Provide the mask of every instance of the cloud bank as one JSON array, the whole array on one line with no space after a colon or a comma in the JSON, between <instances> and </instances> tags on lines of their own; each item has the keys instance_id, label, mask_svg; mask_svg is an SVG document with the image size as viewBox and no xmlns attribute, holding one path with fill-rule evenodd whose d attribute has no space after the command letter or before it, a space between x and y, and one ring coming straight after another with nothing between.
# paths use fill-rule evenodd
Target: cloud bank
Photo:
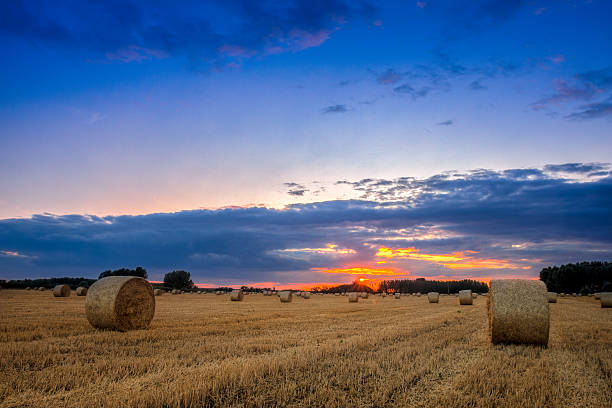
<instances>
[{"instance_id":1,"label":"cloud bank","mask_svg":"<svg viewBox=\"0 0 612 408\"><path fill-rule=\"evenodd\" d=\"M608 212L612 205L612 179L609 165L598 163L570 163L527 169L452 171L421 179L404 177L391 180L377 179L336 182L355 191L356 199L294 204L282 209L256 207L185 211L134 216L36 215L29 218L0 220L0 278L38 277L67 275L96 277L102 270L143 265L155 280L174 268L189 270L197 283L230 284L273 282L279 286L298 283L351 281L357 275L374 279L401 277L462 277L485 278L496 276L536 276L542 266L585 260L609 260L612 255L612 220Z\"/></svg>"}]
</instances>

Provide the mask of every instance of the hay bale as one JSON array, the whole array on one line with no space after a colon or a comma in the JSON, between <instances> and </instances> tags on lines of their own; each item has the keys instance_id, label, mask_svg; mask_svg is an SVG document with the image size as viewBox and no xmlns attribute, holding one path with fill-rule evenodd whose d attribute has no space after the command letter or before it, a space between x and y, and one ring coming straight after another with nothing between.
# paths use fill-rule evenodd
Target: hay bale
<instances>
[{"instance_id":1,"label":"hay bale","mask_svg":"<svg viewBox=\"0 0 612 408\"><path fill-rule=\"evenodd\" d=\"M26 287L25 290L31 290L31 287Z\"/></svg>"},{"instance_id":2,"label":"hay bale","mask_svg":"<svg viewBox=\"0 0 612 408\"><path fill-rule=\"evenodd\" d=\"M279 296L281 303L288 303L292 302L292 296L293 296L291 291L281 291L280 293L279 291Z\"/></svg>"},{"instance_id":3,"label":"hay bale","mask_svg":"<svg viewBox=\"0 0 612 408\"><path fill-rule=\"evenodd\" d=\"M155 289L154 291L154 295L157 296L162 296L163 294L163 290L161 289Z\"/></svg>"},{"instance_id":4,"label":"hay bale","mask_svg":"<svg viewBox=\"0 0 612 408\"><path fill-rule=\"evenodd\" d=\"M294 294L298 297L302 296L301 295L301 292L297 292Z\"/></svg>"},{"instance_id":5,"label":"hay bale","mask_svg":"<svg viewBox=\"0 0 612 408\"><path fill-rule=\"evenodd\" d=\"M600 293L598 292L594 294L594 299L596 300L600 300Z\"/></svg>"},{"instance_id":6,"label":"hay bale","mask_svg":"<svg viewBox=\"0 0 612 408\"><path fill-rule=\"evenodd\" d=\"M244 294L242 290L240 289L235 289L234 291L233 289L230 295L230 300L233 301L242 301L243 299Z\"/></svg>"},{"instance_id":7,"label":"hay bale","mask_svg":"<svg viewBox=\"0 0 612 408\"><path fill-rule=\"evenodd\" d=\"M340 296L340 294L341 293L337 292L333 295L336 296Z\"/></svg>"},{"instance_id":8,"label":"hay bale","mask_svg":"<svg viewBox=\"0 0 612 408\"><path fill-rule=\"evenodd\" d=\"M38 288L37 289L37 290L42 291L46 290L45 289L44 287L40 287Z\"/></svg>"},{"instance_id":9,"label":"hay bale","mask_svg":"<svg viewBox=\"0 0 612 408\"><path fill-rule=\"evenodd\" d=\"M553 292L548 292L547 294L548 298L548 302L551 303L557 303L557 293Z\"/></svg>"},{"instance_id":10,"label":"hay bale","mask_svg":"<svg viewBox=\"0 0 612 408\"><path fill-rule=\"evenodd\" d=\"M152 287L149 282L142 278L133 276L111 276L96 281L89 289L85 304L86 316L91 325L97 328L124 331L147 328L153 318L155 311L155 299Z\"/></svg>"},{"instance_id":11,"label":"hay bale","mask_svg":"<svg viewBox=\"0 0 612 408\"><path fill-rule=\"evenodd\" d=\"M382 297L386 297L387 295L386 291L385 293L384 291L381 295Z\"/></svg>"},{"instance_id":12,"label":"hay bale","mask_svg":"<svg viewBox=\"0 0 612 408\"><path fill-rule=\"evenodd\" d=\"M359 298L358 293L354 292L352 292L348 294L348 302L351 303L355 303L359 301Z\"/></svg>"},{"instance_id":13,"label":"hay bale","mask_svg":"<svg viewBox=\"0 0 612 408\"><path fill-rule=\"evenodd\" d=\"M429 303L438 303L439 301L439 293L437 292L430 292L427 294Z\"/></svg>"},{"instance_id":14,"label":"hay bale","mask_svg":"<svg viewBox=\"0 0 612 408\"><path fill-rule=\"evenodd\" d=\"M492 343L547 345L549 336L550 317L546 284L542 281L534 280L510 279L506 280L491 280L490 285L489 297L487 303L488 309L489 331Z\"/></svg>"},{"instance_id":15,"label":"hay bale","mask_svg":"<svg viewBox=\"0 0 612 408\"><path fill-rule=\"evenodd\" d=\"M418 291L416 294L417 297L420 297L421 295L420 291L419 293Z\"/></svg>"},{"instance_id":16,"label":"hay bale","mask_svg":"<svg viewBox=\"0 0 612 408\"><path fill-rule=\"evenodd\" d=\"M600 295L601 308L612 308L612 292L601 292Z\"/></svg>"},{"instance_id":17,"label":"hay bale","mask_svg":"<svg viewBox=\"0 0 612 408\"><path fill-rule=\"evenodd\" d=\"M180 293L180 291L176 289L173 289L171 292L171 294L176 295Z\"/></svg>"},{"instance_id":18,"label":"hay bale","mask_svg":"<svg viewBox=\"0 0 612 408\"><path fill-rule=\"evenodd\" d=\"M399 293L395 293L394 296L395 299L399 299L401 298L401 294Z\"/></svg>"},{"instance_id":19,"label":"hay bale","mask_svg":"<svg viewBox=\"0 0 612 408\"><path fill-rule=\"evenodd\" d=\"M367 292L361 292L360 295L360 297L364 299L368 299L369 295L369 293Z\"/></svg>"},{"instance_id":20,"label":"hay bale","mask_svg":"<svg viewBox=\"0 0 612 408\"><path fill-rule=\"evenodd\" d=\"M78 287L76 290L76 295L79 296L86 296L88 289L85 287Z\"/></svg>"},{"instance_id":21,"label":"hay bale","mask_svg":"<svg viewBox=\"0 0 612 408\"><path fill-rule=\"evenodd\" d=\"M68 285L56 285L53 289L53 296L56 297L69 297L71 292L70 286Z\"/></svg>"},{"instance_id":22,"label":"hay bale","mask_svg":"<svg viewBox=\"0 0 612 408\"><path fill-rule=\"evenodd\" d=\"M310 292L302 292L301 297L302 295L302 298L306 299L310 299L310 295L311 296Z\"/></svg>"},{"instance_id":23,"label":"hay bale","mask_svg":"<svg viewBox=\"0 0 612 408\"><path fill-rule=\"evenodd\" d=\"M477 298L478 294L474 293L472 293L472 298L475 299Z\"/></svg>"},{"instance_id":24,"label":"hay bale","mask_svg":"<svg viewBox=\"0 0 612 408\"><path fill-rule=\"evenodd\" d=\"M473 304L472 291L470 290L460 290L458 294L459 300L459 304L462 305L471 305Z\"/></svg>"}]
</instances>

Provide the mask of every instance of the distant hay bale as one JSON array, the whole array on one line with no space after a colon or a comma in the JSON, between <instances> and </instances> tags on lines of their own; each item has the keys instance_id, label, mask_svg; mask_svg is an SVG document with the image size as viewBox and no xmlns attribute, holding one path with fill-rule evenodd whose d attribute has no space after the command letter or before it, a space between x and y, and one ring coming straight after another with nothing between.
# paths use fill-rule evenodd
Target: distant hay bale
<instances>
[{"instance_id":1,"label":"distant hay bale","mask_svg":"<svg viewBox=\"0 0 612 408\"><path fill-rule=\"evenodd\" d=\"M420 297L421 295L420 291L419 293L418 291L416 294L417 297Z\"/></svg>"},{"instance_id":2,"label":"distant hay bale","mask_svg":"<svg viewBox=\"0 0 612 408\"><path fill-rule=\"evenodd\" d=\"M56 285L53 289L53 296L56 297L69 297L71 292L70 286L68 285Z\"/></svg>"},{"instance_id":3,"label":"distant hay bale","mask_svg":"<svg viewBox=\"0 0 612 408\"><path fill-rule=\"evenodd\" d=\"M31 287L26 287L25 290L31 290Z\"/></svg>"},{"instance_id":4,"label":"distant hay bale","mask_svg":"<svg viewBox=\"0 0 612 408\"><path fill-rule=\"evenodd\" d=\"M550 317L546 284L541 281L533 280L509 279L507 280L491 280L490 285L489 297L487 302L488 310L489 331L492 344L504 343L509 344L530 344L547 346L549 337Z\"/></svg>"},{"instance_id":5,"label":"distant hay bale","mask_svg":"<svg viewBox=\"0 0 612 408\"><path fill-rule=\"evenodd\" d=\"M459 300L460 305L471 305L473 304L472 291L470 290L460 290L458 294Z\"/></svg>"},{"instance_id":6,"label":"distant hay bale","mask_svg":"<svg viewBox=\"0 0 612 408\"><path fill-rule=\"evenodd\" d=\"M612 292L601 292L600 295L601 308L612 308Z\"/></svg>"},{"instance_id":7,"label":"distant hay bale","mask_svg":"<svg viewBox=\"0 0 612 408\"><path fill-rule=\"evenodd\" d=\"M42 291L46 290L45 289L44 287L38 287L37 290Z\"/></svg>"},{"instance_id":8,"label":"distant hay bale","mask_svg":"<svg viewBox=\"0 0 612 408\"><path fill-rule=\"evenodd\" d=\"M216 291L215 294L218 295L223 295L224 292L219 290L220 291Z\"/></svg>"},{"instance_id":9,"label":"distant hay bale","mask_svg":"<svg viewBox=\"0 0 612 408\"><path fill-rule=\"evenodd\" d=\"M361 292L360 295L360 297L364 299L368 299L369 295L369 293L367 292Z\"/></svg>"},{"instance_id":10,"label":"distant hay bale","mask_svg":"<svg viewBox=\"0 0 612 408\"><path fill-rule=\"evenodd\" d=\"M78 287L76 290L76 295L79 296L86 296L88 289L85 287Z\"/></svg>"},{"instance_id":11,"label":"distant hay bale","mask_svg":"<svg viewBox=\"0 0 612 408\"><path fill-rule=\"evenodd\" d=\"M301 292L297 292L294 294L298 297L302 296L301 295Z\"/></svg>"},{"instance_id":12,"label":"distant hay bale","mask_svg":"<svg viewBox=\"0 0 612 408\"><path fill-rule=\"evenodd\" d=\"M438 303L439 301L439 293L437 292L430 292L427 294L429 303Z\"/></svg>"},{"instance_id":13,"label":"distant hay bale","mask_svg":"<svg viewBox=\"0 0 612 408\"><path fill-rule=\"evenodd\" d=\"M334 293L334 296L340 296L340 294L341 293L338 292Z\"/></svg>"},{"instance_id":14,"label":"distant hay bale","mask_svg":"<svg viewBox=\"0 0 612 408\"><path fill-rule=\"evenodd\" d=\"M547 297L548 295L548 302L551 303L557 303L557 293L553 292L548 292Z\"/></svg>"},{"instance_id":15,"label":"distant hay bale","mask_svg":"<svg viewBox=\"0 0 612 408\"><path fill-rule=\"evenodd\" d=\"M242 290L240 289L232 290L232 291L230 295L230 300L233 301L242 301L244 295Z\"/></svg>"},{"instance_id":16,"label":"distant hay bale","mask_svg":"<svg viewBox=\"0 0 612 408\"><path fill-rule=\"evenodd\" d=\"M474 293L472 293L472 298L475 299L477 298L478 294Z\"/></svg>"},{"instance_id":17,"label":"distant hay bale","mask_svg":"<svg viewBox=\"0 0 612 408\"><path fill-rule=\"evenodd\" d=\"M310 299L310 295L311 296L310 292L302 292L301 297L302 295L302 298L306 299Z\"/></svg>"},{"instance_id":18,"label":"distant hay bale","mask_svg":"<svg viewBox=\"0 0 612 408\"><path fill-rule=\"evenodd\" d=\"M594 294L594 299L596 300L600 300L600 293L598 292Z\"/></svg>"},{"instance_id":19,"label":"distant hay bale","mask_svg":"<svg viewBox=\"0 0 612 408\"><path fill-rule=\"evenodd\" d=\"M154 291L154 295L157 296L162 296L163 294L163 290L161 289L155 289Z\"/></svg>"},{"instance_id":20,"label":"distant hay bale","mask_svg":"<svg viewBox=\"0 0 612 408\"><path fill-rule=\"evenodd\" d=\"M401 294L399 293L395 293L394 296L395 299L399 299L401 298Z\"/></svg>"},{"instance_id":21,"label":"distant hay bale","mask_svg":"<svg viewBox=\"0 0 612 408\"><path fill-rule=\"evenodd\" d=\"M381 295L382 297L386 297L387 295L386 291L385 293L384 291Z\"/></svg>"},{"instance_id":22,"label":"distant hay bale","mask_svg":"<svg viewBox=\"0 0 612 408\"><path fill-rule=\"evenodd\" d=\"M291 291L281 291L280 293L279 291L279 296L281 303L288 303L292 302L292 296L293 296Z\"/></svg>"},{"instance_id":23,"label":"distant hay bale","mask_svg":"<svg viewBox=\"0 0 612 408\"><path fill-rule=\"evenodd\" d=\"M86 316L91 325L97 328L124 331L147 328L153 318L155 311L155 298L151 284L143 278L132 276L111 276L96 281L89 289L85 304Z\"/></svg>"},{"instance_id":24,"label":"distant hay bale","mask_svg":"<svg viewBox=\"0 0 612 408\"><path fill-rule=\"evenodd\" d=\"M180 291L176 289L173 289L171 292L171 294L176 295L180 293Z\"/></svg>"},{"instance_id":25,"label":"distant hay bale","mask_svg":"<svg viewBox=\"0 0 612 408\"><path fill-rule=\"evenodd\" d=\"M358 293L354 292L352 292L348 294L348 299L349 303L355 303L359 301L359 298Z\"/></svg>"}]
</instances>

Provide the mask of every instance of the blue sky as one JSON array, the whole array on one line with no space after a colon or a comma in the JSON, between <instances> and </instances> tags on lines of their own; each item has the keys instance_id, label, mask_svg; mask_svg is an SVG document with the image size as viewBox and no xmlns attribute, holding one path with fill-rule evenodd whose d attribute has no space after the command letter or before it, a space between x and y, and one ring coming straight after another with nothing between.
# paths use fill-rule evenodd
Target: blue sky
<instances>
[{"instance_id":1,"label":"blue sky","mask_svg":"<svg viewBox=\"0 0 612 408\"><path fill-rule=\"evenodd\" d=\"M257 2L239 0L196 2L62 2L19 1L0 4L0 43L4 56L0 74L0 277L45 276L65 273L94 276L106 268L143 265L160 277L166 269L189 268L200 282L275 282L282 284L322 281L346 281L362 268L389 267L386 273L431 276L536 276L540 266L584 259L609 259L612 249L605 233L582 236L572 244L553 235L583 226L588 218L608 226L599 206L609 199L612 115L611 3L604 1L471 1L372 2L328 1ZM587 203L577 212L567 210L550 224L547 216L561 205L538 196L537 230L550 230L549 237L532 237L530 225L499 223L500 237L467 228L477 222L466 215L419 217L418 232L389 225L375 234L401 234L403 241L384 246L370 235L351 240L353 228L372 228L371 214L388 213L392 202L422 213L434 202L422 187L455 172L463 176L466 191L489 191L479 199L478 211L493 214L508 179L530 191L546 180L554 194L571 194L574 201ZM295 236L274 222L307 207L310 215L331 207L341 215L350 203L370 209L352 225L316 223L322 232ZM270 224L243 236L245 243L224 229L221 238L211 239L199 220L232 219L237 215L269 220ZM198 220L182 242L160 233L159 218L180 226L187 215ZM110 248L99 239L99 227L109 228L103 235L124 234L129 253ZM529 246L529 262L501 250L495 241ZM220 266L200 254L216 254L240 259ZM130 228L143 222L157 240L145 239ZM179 257L166 255L164 245L192 248ZM84 242L97 242L91 259L78 255ZM448 258L428 258L461 252L466 269ZM397 215L396 225L406 224L413 211ZM67 228L83 240L61 240ZM488 169L486 187L477 176L479 169ZM62 255L45 244L57 238ZM360 181L369 179L382 183L376 188ZM517 170L532 172L533 179L525 179ZM398 187L390 192L376 190L386 185ZM252 253L240 248L263 245Z\"/></svg>"}]
</instances>

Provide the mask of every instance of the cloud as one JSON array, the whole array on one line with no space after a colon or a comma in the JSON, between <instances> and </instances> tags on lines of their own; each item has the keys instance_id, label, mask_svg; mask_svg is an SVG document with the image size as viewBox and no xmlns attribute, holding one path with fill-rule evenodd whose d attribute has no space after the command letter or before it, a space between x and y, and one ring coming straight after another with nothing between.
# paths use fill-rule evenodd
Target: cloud
<instances>
[{"instance_id":1,"label":"cloud","mask_svg":"<svg viewBox=\"0 0 612 408\"><path fill-rule=\"evenodd\" d=\"M52 4L41 0L26 1L4 2L0 6L0 35L23 39L39 44L82 50L92 54L92 58L98 57L120 62L140 62L148 59L184 56L193 61L219 63L260 55L293 52L320 45L347 22L355 20L373 21L378 10L366 1L354 2L342 0L318 1L294 0L280 4L242 0L176 3L168 1L150 2L139 0L120 2L56 2Z\"/></svg>"},{"instance_id":2,"label":"cloud","mask_svg":"<svg viewBox=\"0 0 612 408\"><path fill-rule=\"evenodd\" d=\"M142 265L149 270L153 279L160 280L166 272L175 269L189 270L196 282L236 284L254 282L347 282L358 276L369 278L392 272L392 276L464 276L468 277L515 276L534 277L542 266L586 260L606 260L612 256L612 220L608 214L612 204L612 179L609 175L610 165L599 163L570 163L528 169L449 171L426 178L401 177L393 180L367 178L356 181L341 181L340 185L351 187L361 198L294 204L282 209L256 207L185 211L134 216L36 215L29 218L0 220L0 278L38 277L66 275L95 277L103 270ZM379 256L381 248L389 249L394 257ZM588 178L591 173L600 173L600 178Z\"/></svg>"},{"instance_id":3,"label":"cloud","mask_svg":"<svg viewBox=\"0 0 612 408\"><path fill-rule=\"evenodd\" d=\"M388 69L380 74L376 74L376 79L380 84L387 85L393 84L401 80L401 75L396 72L392 69Z\"/></svg>"},{"instance_id":4,"label":"cloud","mask_svg":"<svg viewBox=\"0 0 612 408\"><path fill-rule=\"evenodd\" d=\"M348 111L348 109L346 105L342 104L335 104L337 105L332 105L324 108L321 112L325 114L336 113L344 113Z\"/></svg>"},{"instance_id":5,"label":"cloud","mask_svg":"<svg viewBox=\"0 0 612 408\"><path fill-rule=\"evenodd\" d=\"M406 94L410 95L414 99L425 97L431 91L430 87L425 86L418 89L415 89L408 84L403 84L403 85L393 88L393 92L400 94Z\"/></svg>"},{"instance_id":6,"label":"cloud","mask_svg":"<svg viewBox=\"0 0 612 408\"><path fill-rule=\"evenodd\" d=\"M587 120L605 117L612 116L612 97L606 98L606 100L599 102L583 105L579 107L580 110L565 116L566 119L575 120Z\"/></svg>"},{"instance_id":7,"label":"cloud","mask_svg":"<svg viewBox=\"0 0 612 408\"><path fill-rule=\"evenodd\" d=\"M436 125L441 126L450 126L454 124L453 120L447 120L440 122L436 123Z\"/></svg>"},{"instance_id":8,"label":"cloud","mask_svg":"<svg viewBox=\"0 0 612 408\"><path fill-rule=\"evenodd\" d=\"M472 81L469 85L469 88L472 90L478 91L479 90L487 90L488 88L488 87L482 84L481 84L479 80L474 80L476 81Z\"/></svg>"}]
</instances>

